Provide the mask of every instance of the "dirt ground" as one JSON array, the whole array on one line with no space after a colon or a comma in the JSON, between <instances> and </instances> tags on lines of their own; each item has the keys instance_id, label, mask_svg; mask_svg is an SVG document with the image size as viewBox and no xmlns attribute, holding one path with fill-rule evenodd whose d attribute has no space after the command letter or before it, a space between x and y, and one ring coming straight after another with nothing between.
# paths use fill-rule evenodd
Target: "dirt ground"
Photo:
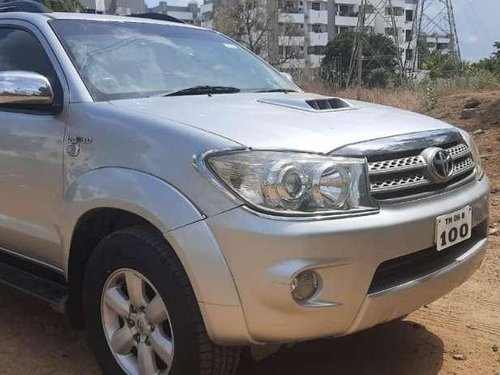
<instances>
[{"instance_id":1,"label":"dirt ground","mask_svg":"<svg viewBox=\"0 0 500 375\"><path fill-rule=\"evenodd\" d=\"M246 358L242 362L237 375L266 374L306 374L310 375L357 374L481 374L500 375L500 237L499 233L500 225L500 91L485 90L473 92L459 91L440 97L437 108L430 114L445 121L461 126L474 133L481 150L484 166L492 182L490 245L488 254L482 266L472 279L445 297L411 314L403 321L388 324L344 338L311 342L284 349L260 362L255 363ZM64 318L30 298L2 287L0 291L0 374L95 374L99 373L91 354L85 346L82 333L74 332ZM480 103L471 119L461 120L461 113L467 101L475 97Z\"/></svg>"}]
</instances>

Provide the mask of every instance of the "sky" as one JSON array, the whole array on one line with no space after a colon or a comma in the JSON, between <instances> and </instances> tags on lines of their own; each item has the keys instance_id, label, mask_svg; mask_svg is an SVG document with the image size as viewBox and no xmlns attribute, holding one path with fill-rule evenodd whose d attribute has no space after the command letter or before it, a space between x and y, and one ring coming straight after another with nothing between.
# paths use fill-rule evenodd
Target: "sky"
<instances>
[{"instance_id":1,"label":"sky","mask_svg":"<svg viewBox=\"0 0 500 375\"><path fill-rule=\"evenodd\" d=\"M500 40L500 0L454 0L455 17L458 30L458 35L462 51L462 57L467 60L475 61L482 58L487 57L493 52L493 43Z\"/></svg>"},{"instance_id":2,"label":"sky","mask_svg":"<svg viewBox=\"0 0 500 375\"><path fill-rule=\"evenodd\" d=\"M467 60L474 61L490 56L493 51L493 43L500 40L500 0L453 0L455 15L458 31L458 35L462 51L462 57ZM169 5L186 5L187 0L167 0ZM154 0L148 0L148 3L157 1Z\"/></svg>"}]
</instances>

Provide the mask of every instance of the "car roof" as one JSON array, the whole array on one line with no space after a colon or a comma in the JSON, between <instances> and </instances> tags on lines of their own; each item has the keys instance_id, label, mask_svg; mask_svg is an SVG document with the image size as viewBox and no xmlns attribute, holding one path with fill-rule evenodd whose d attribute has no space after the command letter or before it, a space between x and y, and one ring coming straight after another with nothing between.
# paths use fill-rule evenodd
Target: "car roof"
<instances>
[{"instance_id":1,"label":"car roof","mask_svg":"<svg viewBox=\"0 0 500 375\"><path fill-rule=\"evenodd\" d=\"M129 16L102 15L100 14L76 13L64 12L42 13L21 12L0 12L0 19L18 19L35 22L39 22L43 20L57 19L76 20L83 20L109 22L109 21L120 22L146 23L151 24L157 24L198 29L202 29L202 28L192 25L184 23L173 22L161 20Z\"/></svg>"}]
</instances>

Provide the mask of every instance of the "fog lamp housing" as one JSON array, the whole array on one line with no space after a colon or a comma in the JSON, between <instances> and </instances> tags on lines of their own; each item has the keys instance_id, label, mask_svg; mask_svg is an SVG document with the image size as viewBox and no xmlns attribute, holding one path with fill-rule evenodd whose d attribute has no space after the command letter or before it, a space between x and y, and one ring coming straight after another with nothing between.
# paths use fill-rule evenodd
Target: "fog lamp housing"
<instances>
[{"instance_id":1,"label":"fog lamp housing","mask_svg":"<svg viewBox=\"0 0 500 375\"><path fill-rule=\"evenodd\" d=\"M302 303L306 302L315 296L320 286L320 277L315 271L311 270L307 270L299 273L293 277L291 284L291 293L294 300L299 303Z\"/></svg>"}]
</instances>

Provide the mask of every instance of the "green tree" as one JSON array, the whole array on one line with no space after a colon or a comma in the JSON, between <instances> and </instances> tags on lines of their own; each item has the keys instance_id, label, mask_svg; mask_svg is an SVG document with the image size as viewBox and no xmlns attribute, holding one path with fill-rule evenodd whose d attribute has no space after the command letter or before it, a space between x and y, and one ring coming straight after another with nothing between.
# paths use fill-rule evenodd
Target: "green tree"
<instances>
[{"instance_id":1,"label":"green tree","mask_svg":"<svg viewBox=\"0 0 500 375\"><path fill-rule=\"evenodd\" d=\"M369 86L376 87L387 86L391 80L395 77L398 64L398 49L392 39L384 35L371 33L364 33L360 36L362 45L362 74L363 82ZM345 32L338 35L326 45L325 56L322 61L321 66L322 73L325 80L330 83L339 79L346 83L349 74L354 46L358 38L357 32Z\"/></svg>"},{"instance_id":2,"label":"green tree","mask_svg":"<svg viewBox=\"0 0 500 375\"><path fill-rule=\"evenodd\" d=\"M49 8L53 11L60 12L76 12L80 10L81 6L78 0L43 0L43 4Z\"/></svg>"},{"instance_id":3,"label":"green tree","mask_svg":"<svg viewBox=\"0 0 500 375\"><path fill-rule=\"evenodd\" d=\"M462 72L465 64L453 56L436 49L425 56L421 59L421 68L429 71L429 76L431 79L444 78L451 78Z\"/></svg>"},{"instance_id":4,"label":"green tree","mask_svg":"<svg viewBox=\"0 0 500 375\"><path fill-rule=\"evenodd\" d=\"M267 48L275 19L277 16L277 8L275 12L265 0L236 0L232 1L221 1L214 16L214 25L216 30L220 31L246 46L250 50L258 54L262 54Z\"/></svg>"},{"instance_id":5,"label":"green tree","mask_svg":"<svg viewBox=\"0 0 500 375\"><path fill-rule=\"evenodd\" d=\"M486 58L481 60L476 63L472 64L472 69L479 70L486 70L500 76L500 42L495 42L493 47L497 50L492 53L491 58Z\"/></svg>"},{"instance_id":6,"label":"green tree","mask_svg":"<svg viewBox=\"0 0 500 375\"><path fill-rule=\"evenodd\" d=\"M419 66L417 66L421 69L423 69L422 65L431 55L432 54L429 48L427 42L425 34L424 36L419 36L417 40L417 49Z\"/></svg>"}]
</instances>

